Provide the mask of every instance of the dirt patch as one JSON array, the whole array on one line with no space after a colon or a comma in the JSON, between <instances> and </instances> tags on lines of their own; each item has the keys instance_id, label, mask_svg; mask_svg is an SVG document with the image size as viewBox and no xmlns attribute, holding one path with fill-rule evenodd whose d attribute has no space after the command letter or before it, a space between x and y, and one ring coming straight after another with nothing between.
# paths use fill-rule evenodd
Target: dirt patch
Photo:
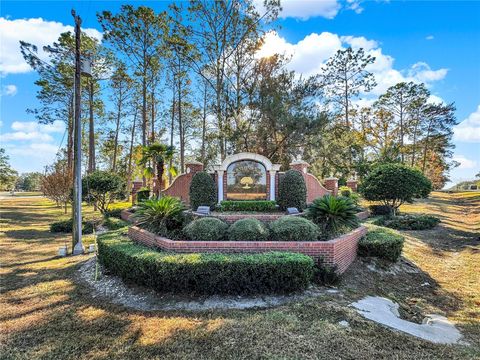
<instances>
[{"instance_id":1,"label":"dirt patch","mask_svg":"<svg viewBox=\"0 0 480 360\"><path fill-rule=\"evenodd\" d=\"M96 258L91 258L82 265L79 270L80 279L92 290L91 296L95 298L102 297L115 304L142 311L173 310L181 310L200 311L218 309L237 309L268 308L319 296L335 294L342 297L342 293L337 290L313 286L303 292L290 295L239 296L202 296L190 297L168 294L160 294L150 289L136 285L124 283L121 278L108 273L100 264L96 265ZM97 270L97 281L94 277Z\"/></svg>"}]
</instances>

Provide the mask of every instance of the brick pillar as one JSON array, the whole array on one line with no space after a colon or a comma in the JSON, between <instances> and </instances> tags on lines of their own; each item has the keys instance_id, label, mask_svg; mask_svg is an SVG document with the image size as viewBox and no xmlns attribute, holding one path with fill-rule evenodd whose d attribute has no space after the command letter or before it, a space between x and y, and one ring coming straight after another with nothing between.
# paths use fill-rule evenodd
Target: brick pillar
<instances>
[{"instance_id":1,"label":"brick pillar","mask_svg":"<svg viewBox=\"0 0 480 360\"><path fill-rule=\"evenodd\" d=\"M354 179L349 179L351 180L347 180L346 185L348 187L353 191L351 192L357 192L357 189L358 181Z\"/></svg>"},{"instance_id":2,"label":"brick pillar","mask_svg":"<svg viewBox=\"0 0 480 360\"><path fill-rule=\"evenodd\" d=\"M304 178L306 184L307 180L307 175L309 165L310 166L307 162L300 160L296 161L295 161L290 164L290 169L296 170L300 172Z\"/></svg>"},{"instance_id":3,"label":"brick pillar","mask_svg":"<svg viewBox=\"0 0 480 360\"><path fill-rule=\"evenodd\" d=\"M199 172L203 171L204 167L204 166L201 162L195 161L189 161L191 162L186 162L186 172L187 174L191 174L192 178L197 172Z\"/></svg>"},{"instance_id":4,"label":"brick pillar","mask_svg":"<svg viewBox=\"0 0 480 360\"><path fill-rule=\"evenodd\" d=\"M336 196L338 193L338 178L330 177L331 178L326 178L324 181L324 185L326 189L331 191L332 195Z\"/></svg>"},{"instance_id":5,"label":"brick pillar","mask_svg":"<svg viewBox=\"0 0 480 360\"><path fill-rule=\"evenodd\" d=\"M141 187L143 186L143 182L141 181L133 181L132 186L132 204L133 206L136 202L136 194Z\"/></svg>"}]
</instances>

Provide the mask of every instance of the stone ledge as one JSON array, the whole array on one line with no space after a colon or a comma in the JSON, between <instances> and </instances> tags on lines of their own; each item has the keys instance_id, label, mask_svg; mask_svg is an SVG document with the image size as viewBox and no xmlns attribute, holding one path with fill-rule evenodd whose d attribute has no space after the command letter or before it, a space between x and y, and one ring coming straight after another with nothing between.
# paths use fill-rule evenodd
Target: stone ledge
<instances>
[{"instance_id":1,"label":"stone ledge","mask_svg":"<svg viewBox=\"0 0 480 360\"><path fill-rule=\"evenodd\" d=\"M367 232L367 228L362 226L346 234L328 241L304 241L300 242L272 241L196 241L174 240L159 236L136 226L131 226L128 231L128 235L132 240L147 246L159 248L163 250L181 253L255 253L273 251L287 251L301 253L310 256L315 259L322 257L327 265L337 265L339 273L345 272L351 263L355 260L357 252L358 242Z\"/></svg>"}]
</instances>

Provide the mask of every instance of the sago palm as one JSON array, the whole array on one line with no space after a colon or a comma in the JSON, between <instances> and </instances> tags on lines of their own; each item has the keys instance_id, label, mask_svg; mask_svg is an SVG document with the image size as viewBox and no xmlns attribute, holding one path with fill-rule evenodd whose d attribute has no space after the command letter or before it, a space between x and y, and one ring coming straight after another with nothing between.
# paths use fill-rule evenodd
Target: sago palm
<instances>
[{"instance_id":1,"label":"sago palm","mask_svg":"<svg viewBox=\"0 0 480 360\"><path fill-rule=\"evenodd\" d=\"M150 229L158 233L162 233L165 230L172 230L181 226L183 217L183 212L186 208L180 200L176 198L168 196L157 199L149 199L138 204L138 208L135 212L133 216L137 224Z\"/></svg>"},{"instance_id":2,"label":"sago palm","mask_svg":"<svg viewBox=\"0 0 480 360\"><path fill-rule=\"evenodd\" d=\"M358 220L356 216L356 206L349 198L343 197L335 197L331 195L325 195L325 196L315 199L307 210L307 215L314 223L318 224L323 231L325 235L332 235L339 232L342 229L348 227L356 227L358 224Z\"/></svg>"}]
</instances>

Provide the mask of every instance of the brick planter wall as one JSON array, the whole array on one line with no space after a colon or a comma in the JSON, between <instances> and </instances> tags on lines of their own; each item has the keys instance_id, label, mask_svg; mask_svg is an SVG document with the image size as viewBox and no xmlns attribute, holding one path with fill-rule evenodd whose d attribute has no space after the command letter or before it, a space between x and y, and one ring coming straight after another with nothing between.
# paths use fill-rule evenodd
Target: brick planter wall
<instances>
[{"instance_id":1,"label":"brick planter wall","mask_svg":"<svg viewBox=\"0 0 480 360\"><path fill-rule=\"evenodd\" d=\"M159 236L135 226L131 226L128 231L129 238L137 242L152 247L156 247L163 250L181 253L253 253L273 251L285 251L301 253L315 258L322 257L327 265L337 265L339 273L345 272L351 263L355 260L357 252L358 242L367 232L367 228L362 226L350 232L332 240L326 241L289 242L279 241L181 241L172 240Z\"/></svg>"},{"instance_id":2,"label":"brick planter wall","mask_svg":"<svg viewBox=\"0 0 480 360\"><path fill-rule=\"evenodd\" d=\"M238 220L246 218L254 218L265 223L269 223L274 221L285 215L284 213L272 214L259 213L257 214L228 214L216 213L212 213L211 216L219 219L229 224L231 224Z\"/></svg>"}]
</instances>

